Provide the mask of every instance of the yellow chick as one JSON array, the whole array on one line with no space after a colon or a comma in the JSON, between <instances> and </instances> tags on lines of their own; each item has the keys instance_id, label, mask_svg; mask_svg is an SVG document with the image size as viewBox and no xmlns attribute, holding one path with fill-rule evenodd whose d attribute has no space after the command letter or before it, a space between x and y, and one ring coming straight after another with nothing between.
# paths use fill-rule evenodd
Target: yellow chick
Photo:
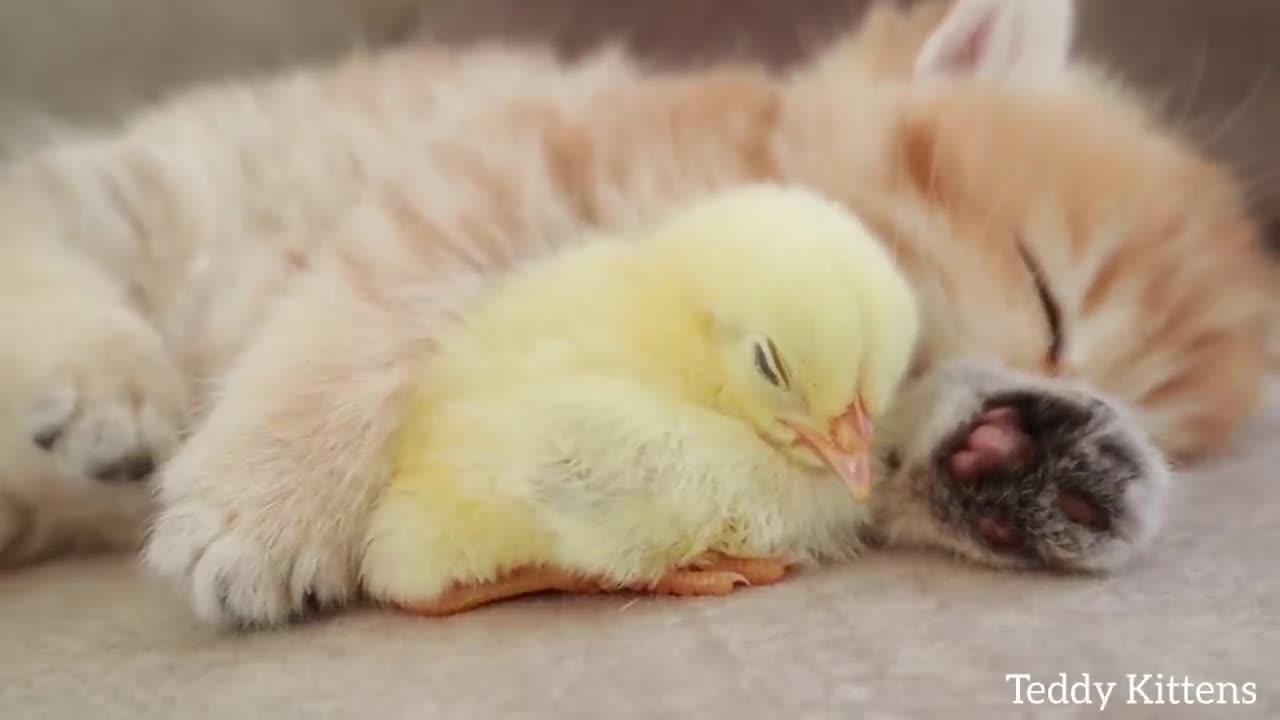
<instances>
[{"instance_id":1,"label":"yellow chick","mask_svg":"<svg viewBox=\"0 0 1280 720\"><path fill-rule=\"evenodd\" d=\"M740 583L765 584L781 579L791 563L853 554L871 485L868 455L873 419L886 410L908 365L918 329L917 308L908 284L880 242L845 208L806 189L762 184L726 191L681 209L633 242L604 238L526 267L486 294L433 353L396 446L393 476L371 515L362 570L365 590L373 599L421 613L441 616L512 596L547 590L589 592L625 589L680 594L724 594Z\"/></svg>"}]
</instances>

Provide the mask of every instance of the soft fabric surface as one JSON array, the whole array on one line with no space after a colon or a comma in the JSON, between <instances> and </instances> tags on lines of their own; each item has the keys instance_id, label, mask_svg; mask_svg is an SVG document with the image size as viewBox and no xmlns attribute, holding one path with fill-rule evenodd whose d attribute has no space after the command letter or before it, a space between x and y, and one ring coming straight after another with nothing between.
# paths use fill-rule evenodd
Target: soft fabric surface
<instances>
[{"instance_id":1,"label":"soft fabric surface","mask_svg":"<svg viewBox=\"0 0 1280 720\"><path fill-rule=\"evenodd\" d=\"M1280 382L1266 411L1233 454L1184 478L1172 500L1169 523L1160 546L1131 571L1108 579L1001 573L911 553L875 553L850 566L799 575L776 587L749 589L723 600L535 597L441 621L364 610L288 631L251 635L221 634L195 624L180 600L138 576L128 559L59 564L0 579L0 716L11 718L375 717L380 718L725 718L1028 717L1032 707L1012 705L1014 690L1005 673L1025 673L1047 681L1089 673L1095 681L1119 681L1105 715L1123 717L1275 717L1280 710L1280 573L1277 568L1280 444ZM1231 707L1127 705L1127 673L1162 673L1203 682L1257 682L1257 704ZM1094 717L1100 712L1096 704L1055 708L1044 717Z\"/></svg>"}]
</instances>

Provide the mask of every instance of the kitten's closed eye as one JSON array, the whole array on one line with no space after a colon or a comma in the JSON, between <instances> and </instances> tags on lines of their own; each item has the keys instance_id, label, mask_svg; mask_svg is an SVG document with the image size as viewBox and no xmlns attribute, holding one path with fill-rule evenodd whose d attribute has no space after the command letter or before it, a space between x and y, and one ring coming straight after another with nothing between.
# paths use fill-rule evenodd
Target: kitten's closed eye
<instances>
[{"instance_id":1,"label":"kitten's closed eye","mask_svg":"<svg viewBox=\"0 0 1280 720\"><path fill-rule=\"evenodd\" d=\"M1051 365L1057 365L1060 358L1063 342L1063 331L1061 325L1061 315L1060 308L1049 288L1044 275L1040 267L1033 258L1023 242L1018 242L1018 249L1024 263L1033 277L1051 335L1051 341L1046 353L1046 361Z\"/></svg>"}]
</instances>

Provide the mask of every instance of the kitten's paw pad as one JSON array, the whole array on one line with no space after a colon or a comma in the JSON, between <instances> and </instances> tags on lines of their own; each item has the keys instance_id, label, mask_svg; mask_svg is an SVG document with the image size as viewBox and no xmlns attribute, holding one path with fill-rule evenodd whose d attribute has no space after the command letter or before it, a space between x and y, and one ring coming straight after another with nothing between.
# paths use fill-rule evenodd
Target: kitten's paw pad
<instances>
[{"instance_id":1,"label":"kitten's paw pad","mask_svg":"<svg viewBox=\"0 0 1280 720\"><path fill-rule=\"evenodd\" d=\"M270 627L297 620L346 604L355 592L346 549L320 538L303 538L296 528L254 525L251 515L192 502L174 504L156 520L147 544L144 561L153 572L179 583L188 595L198 616L208 623L245 628Z\"/></svg>"},{"instance_id":2,"label":"kitten's paw pad","mask_svg":"<svg viewBox=\"0 0 1280 720\"><path fill-rule=\"evenodd\" d=\"M51 455L59 464L77 475L108 483L140 481L149 478L157 465L171 452L177 442L184 404L183 388L179 374L160 349L153 351L116 345L97 348L81 348L77 357L33 383L35 394L27 402L23 420L27 437L34 446Z\"/></svg>"},{"instance_id":3,"label":"kitten's paw pad","mask_svg":"<svg viewBox=\"0 0 1280 720\"><path fill-rule=\"evenodd\" d=\"M1000 552L1013 552L1018 551L1025 547L1027 538L1024 532L1005 521L989 515L977 517L974 525L976 530L990 548Z\"/></svg>"},{"instance_id":4,"label":"kitten's paw pad","mask_svg":"<svg viewBox=\"0 0 1280 720\"><path fill-rule=\"evenodd\" d=\"M1007 559L1069 568L1100 569L1115 566L1143 544L1154 530L1159 486L1166 482L1166 469L1153 459L1153 451L1108 403L1098 399L1036 392L1002 394L988 399L979 415L944 445L938 463L944 482L943 504L953 524L966 528L977 544Z\"/></svg>"},{"instance_id":5,"label":"kitten's paw pad","mask_svg":"<svg viewBox=\"0 0 1280 720\"><path fill-rule=\"evenodd\" d=\"M1017 468L1024 465L1033 457L1035 448L1032 439L1026 434L1021 417L1016 409L1011 407L998 407L983 413L964 435L962 442L948 460L950 477L963 484L980 484L984 476L999 467Z\"/></svg>"}]
</instances>

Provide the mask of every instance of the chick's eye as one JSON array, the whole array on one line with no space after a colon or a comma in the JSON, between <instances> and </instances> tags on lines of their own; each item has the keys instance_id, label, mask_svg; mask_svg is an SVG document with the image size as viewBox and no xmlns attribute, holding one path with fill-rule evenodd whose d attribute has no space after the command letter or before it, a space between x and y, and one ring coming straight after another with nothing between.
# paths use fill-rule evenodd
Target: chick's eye
<instances>
[{"instance_id":1,"label":"chick's eye","mask_svg":"<svg viewBox=\"0 0 1280 720\"><path fill-rule=\"evenodd\" d=\"M787 388L788 379L775 346L772 341L766 338L762 341L755 342L753 351L755 366L759 373L772 384L781 388Z\"/></svg>"}]
</instances>

